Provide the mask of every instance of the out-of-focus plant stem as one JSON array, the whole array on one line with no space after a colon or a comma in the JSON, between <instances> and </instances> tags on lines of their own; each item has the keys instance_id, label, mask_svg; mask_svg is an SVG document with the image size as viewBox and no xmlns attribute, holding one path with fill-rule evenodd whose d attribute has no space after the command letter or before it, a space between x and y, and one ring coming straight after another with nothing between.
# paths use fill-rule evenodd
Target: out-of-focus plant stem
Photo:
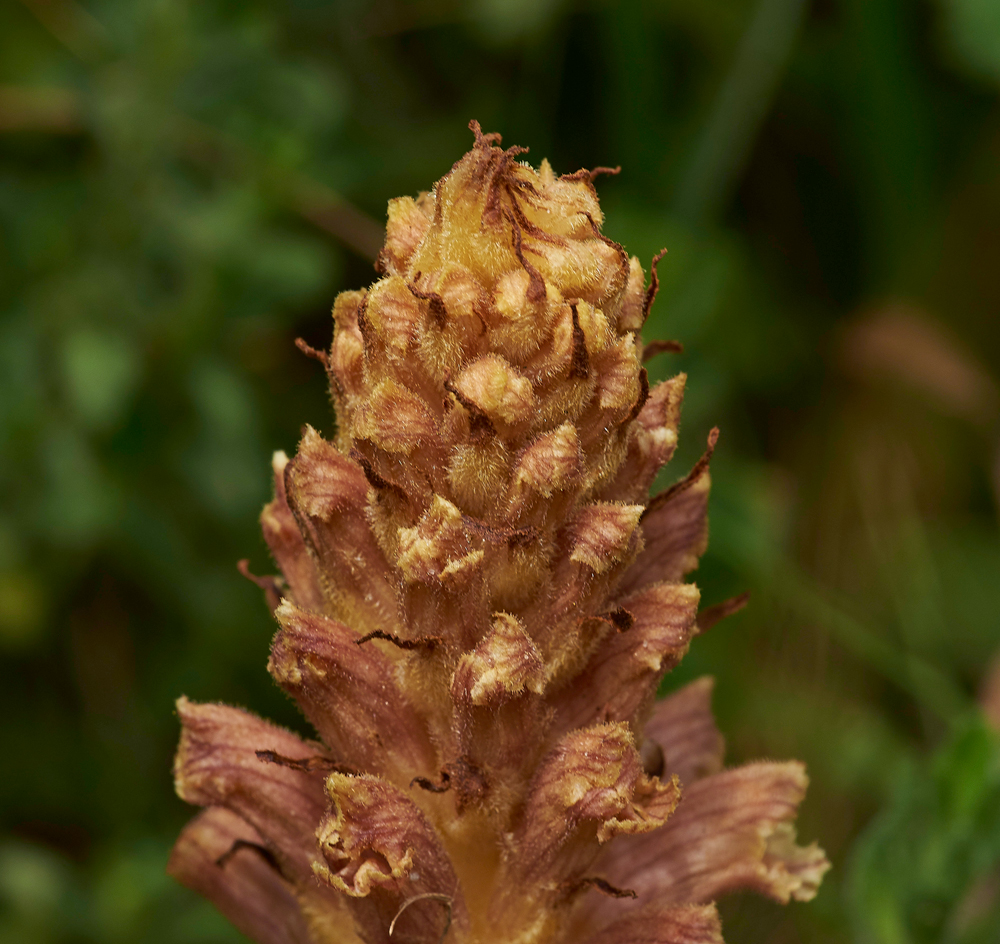
<instances>
[{"instance_id":1,"label":"out-of-focus plant stem","mask_svg":"<svg viewBox=\"0 0 1000 944\"><path fill-rule=\"evenodd\" d=\"M761 0L740 42L734 61L719 90L676 193L675 210L681 216L696 224L703 224L715 219L724 208L759 129L766 116L798 35L806 7L804 0Z\"/></svg>"},{"instance_id":2,"label":"out-of-focus plant stem","mask_svg":"<svg viewBox=\"0 0 1000 944\"><path fill-rule=\"evenodd\" d=\"M820 589L813 580L791 562L783 561L776 567L771 588L781 601L796 611L800 618L822 625L847 650L907 693L920 705L930 710L943 721L953 724L968 716L973 709L972 703L951 679L926 660L910 651L902 651L850 614L845 607L831 599L829 592Z\"/></svg>"}]
</instances>

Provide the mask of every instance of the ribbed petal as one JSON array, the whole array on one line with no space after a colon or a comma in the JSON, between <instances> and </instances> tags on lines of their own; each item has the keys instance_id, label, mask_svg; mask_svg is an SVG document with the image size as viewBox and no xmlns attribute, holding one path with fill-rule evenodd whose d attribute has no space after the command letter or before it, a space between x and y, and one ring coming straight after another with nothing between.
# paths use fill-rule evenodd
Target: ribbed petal
<instances>
[{"instance_id":1,"label":"ribbed petal","mask_svg":"<svg viewBox=\"0 0 1000 944\"><path fill-rule=\"evenodd\" d=\"M572 544L570 561L584 565L597 574L603 573L626 556L632 544L633 535L643 510L642 506L619 503L595 503L583 507L577 514L570 526L568 537Z\"/></svg>"},{"instance_id":2,"label":"ribbed petal","mask_svg":"<svg viewBox=\"0 0 1000 944\"><path fill-rule=\"evenodd\" d=\"M293 601L302 608L322 612L325 604L315 559L310 555L296 521L287 502L285 488L285 471L289 461L284 452L275 452L272 462L275 498L264 507L260 518L263 535L274 559L283 575Z\"/></svg>"},{"instance_id":3,"label":"ribbed petal","mask_svg":"<svg viewBox=\"0 0 1000 944\"><path fill-rule=\"evenodd\" d=\"M388 630L396 626L398 620L395 594L385 559L369 526L366 514L369 484L362 467L341 454L334 445L325 441L310 427L306 427L298 452L285 469L287 499L306 544L318 562L327 614L356 625L374 624Z\"/></svg>"},{"instance_id":4,"label":"ribbed petal","mask_svg":"<svg viewBox=\"0 0 1000 944\"><path fill-rule=\"evenodd\" d=\"M581 940L581 944L723 944L719 917L714 905L688 906L665 909L659 906L650 906L633 912L611 923L596 934Z\"/></svg>"},{"instance_id":5,"label":"ribbed petal","mask_svg":"<svg viewBox=\"0 0 1000 944\"><path fill-rule=\"evenodd\" d=\"M275 611L282 628L274 639L268 669L280 686L297 700L298 705L336 757L356 769L389 775L403 783L412 777L436 773L436 758L423 723L396 683L396 663L373 642L358 645L359 635L339 621L301 610L286 602Z\"/></svg>"},{"instance_id":6,"label":"ribbed petal","mask_svg":"<svg viewBox=\"0 0 1000 944\"><path fill-rule=\"evenodd\" d=\"M683 687L657 703L644 729L645 738L659 746L663 756L663 769L668 775L676 774L684 787L695 780L722 771L725 742L715 723L711 708L711 698L715 680L710 677L703 677Z\"/></svg>"},{"instance_id":7,"label":"ribbed petal","mask_svg":"<svg viewBox=\"0 0 1000 944\"><path fill-rule=\"evenodd\" d=\"M676 447L681 404L687 376L680 374L655 386L629 430L626 458L614 479L604 490L602 496L629 501L645 501L657 473L672 457Z\"/></svg>"},{"instance_id":8,"label":"ribbed petal","mask_svg":"<svg viewBox=\"0 0 1000 944\"><path fill-rule=\"evenodd\" d=\"M364 394L364 341L358 322L358 314L365 303L367 290L342 292L336 298L333 311L335 329L330 354L331 391L338 415L347 421L357 401ZM346 435L342 424L338 424L338 445L349 449L350 437Z\"/></svg>"},{"instance_id":9,"label":"ribbed petal","mask_svg":"<svg viewBox=\"0 0 1000 944\"><path fill-rule=\"evenodd\" d=\"M401 197L389 201L385 245L379 255L379 265L383 270L394 274L405 270L407 262L416 250L430 225L430 218L422 212L412 197Z\"/></svg>"},{"instance_id":10,"label":"ribbed petal","mask_svg":"<svg viewBox=\"0 0 1000 944\"><path fill-rule=\"evenodd\" d=\"M578 939L564 936L571 915L568 906L589 888L597 874L591 867L602 845L616 837L643 832L662 826L677 805L679 791L676 782L665 783L645 776L627 724L607 724L571 732L541 761L528 789L526 805L519 824L507 841L489 914L495 941L561 941Z\"/></svg>"},{"instance_id":11,"label":"ribbed petal","mask_svg":"<svg viewBox=\"0 0 1000 944\"><path fill-rule=\"evenodd\" d=\"M508 614L495 614L491 630L472 651L461 655L452 679L451 694L455 704L455 733L458 749L466 764L476 771L489 771L488 800L494 808L520 795L544 748L549 715L539 696L544 682L544 666L537 650L520 621ZM459 791L458 801L461 809L470 801L488 798L462 794L462 787L468 786L479 792L477 782L457 781L451 785Z\"/></svg>"},{"instance_id":12,"label":"ribbed petal","mask_svg":"<svg viewBox=\"0 0 1000 944\"><path fill-rule=\"evenodd\" d=\"M407 456L420 446L435 443L438 438L438 428L433 413L418 393L393 380L384 380L370 392L369 397L359 407L355 416L354 431L358 437L369 440L385 452L401 456Z\"/></svg>"},{"instance_id":13,"label":"ribbed petal","mask_svg":"<svg viewBox=\"0 0 1000 944\"><path fill-rule=\"evenodd\" d=\"M679 662L687 649L695 623L700 593L693 584L657 584L621 602L621 607L611 616L616 627L598 645L582 673L548 699L557 712L557 730L567 730L600 721L622 721L635 724L655 695L656 688L663 674Z\"/></svg>"},{"instance_id":14,"label":"ribbed petal","mask_svg":"<svg viewBox=\"0 0 1000 944\"><path fill-rule=\"evenodd\" d=\"M582 506L557 536L557 552L551 575L551 589L523 611L522 617L546 662L548 680L558 685L581 670L597 639L606 634L607 626L594 619L604 607L609 589L633 559L640 542L638 524L642 506L600 502Z\"/></svg>"},{"instance_id":15,"label":"ribbed petal","mask_svg":"<svg viewBox=\"0 0 1000 944\"><path fill-rule=\"evenodd\" d=\"M460 658L453 677L452 693L457 703L496 708L528 690L540 694L543 685L544 667L536 648L520 622L513 615L500 613L495 616L491 630L475 648Z\"/></svg>"},{"instance_id":16,"label":"ribbed petal","mask_svg":"<svg viewBox=\"0 0 1000 944\"><path fill-rule=\"evenodd\" d=\"M237 814L220 807L213 807L201 813L186 826L174 846L167 867L167 872L181 883L209 899L241 932L260 944L312 944L300 906L292 887L257 848L264 843L260 834ZM356 939L346 928L341 944L349 944Z\"/></svg>"},{"instance_id":17,"label":"ribbed petal","mask_svg":"<svg viewBox=\"0 0 1000 944\"><path fill-rule=\"evenodd\" d=\"M519 457L512 477L511 500L507 513L528 520L527 513L537 508L543 513L552 514L553 496L575 484L582 467L582 458L577 430L572 423L566 422L550 432L541 434L526 447ZM564 502L558 502L557 508L564 511Z\"/></svg>"},{"instance_id":18,"label":"ribbed petal","mask_svg":"<svg viewBox=\"0 0 1000 944\"><path fill-rule=\"evenodd\" d=\"M224 806L255 827L287 878L296 883L309 879L315 854L312 836L327 804L319 775L258 758L256 751L271 752L278 757L300 760L316 757L320 749L301 740L295 735L239 709L219 704L196 704L181 697L176 706L183 728L174 768L176 792L184 801L201 806Z\"/></svg>"},{"instance_id":19,"label":"ribbed petal","mask_svg":"<svg viewBox=\"0 0 1000 944\"><path fill-rule=\"evenodd\" d=\"M398 528L395 560L403 580L400 598L411 635L443 637L464 649L477 641L488 614L484 575L484 551L479 540L467 526L460 508L437 494L428 508L413 527Z\"/></svg>"},{"instance_id":20,"label":"ribbed petal","mask_svg":"<svg viewBox=\"0 0 1000 944\"><path fill-rule=\"evenodd\" d=\"M624 837L605 850L596 866L613 884L634 889L640 897L667 904L702 903L739 889L751 889L782 902L812 899L829 864L822 851L814 844L804 848L795 845L792 823L808 782L803 766L798 762L776 763L761 762L713 775L686 786L678 809L663 828L641 836Z\"/></svg>"},{"instance_id":21,"label":"ribbed petal","mask_svg":"<svg viewBox=\"0 0 1000 944\"><path fill-rule=\"evenodd\" d=\"M710 486L709 461L715 442L716 430L709 440L709 448L686 478L651 500L641 519L641 528L645 543L644 548L630 568L624 573L618 592L623 595L631 593L650 583L661 581L675 582L697 567L699 557L705 552L708 538L707 505Z\"/></svg>"},{"instance_id":22,"label":"ribbed petal","mask_svg":"<svg viewBox=\"0 0 1000 944\"><path fill-rule=\"evenodd\" d=\"M458 930L467 928L468 916L454 869L434 829L416 805L395 786L371 776L352 777L334 773L328 778L326 788L334 807L319 826L316 837L323 861L316 864L316 876L351 899L350 906L366 940L380 941L387 937L390 924L411 897L432 894L448 896L451 919ZM437 902L426 900L408 907L393 935L393 942L424 942L438 940L449 912Z\"/></svg>"},{"instance_id":23,"label":"ribbed petal","mask_svg":"<svg viewBox=\"0 0 1000 944\"><path fill-rule=\"evenodd\" d=\"M676 785L645 776L628 727L623 724L603 724L569 733L542 761L529 788L523 822L515 834L514 853L508 864L510 881L519 885L543 882L553 887L578 876L593 860L602 844L615 836L646 832L662 825L675 809L679 793Z\"/></svg>"}]
</instances>

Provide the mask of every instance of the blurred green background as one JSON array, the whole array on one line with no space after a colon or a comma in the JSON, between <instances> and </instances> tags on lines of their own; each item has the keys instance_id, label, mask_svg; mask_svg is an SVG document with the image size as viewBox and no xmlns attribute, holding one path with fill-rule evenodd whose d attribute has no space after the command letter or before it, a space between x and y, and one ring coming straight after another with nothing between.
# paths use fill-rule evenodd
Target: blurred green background
<instances>
[{"instance_id":1,"label":"blurred green background","mask_svg":"<svg viewBox=\"0 0 1000 944\"><path fill-rule=\"evenodd\" d=\"M269 451L294 449L302 423L330 433L333 423L321 370L292 344L328 345L335 292L369 283L387 198L428 188L471 144L470 117L564 170L622 164L621 176L598 181L610 234L645 262L663 245L662 289L645 335L681 339L686 352L652 361L654 380L682 368L690 375L680 451L662 481L681 476L718 423L710 550L696 576L707 604L750 589L752 606L702 636L666 688L706 672L718 676L716 705L733 763L759 756L804 758L814 780L800 819L800 836L821 841L835 863L815 903L784 908L745 895L723 904L728 942L991 943L1000 940L1000 676L989 673L1000 644L1000 3L995 0L283 0L0 0L0 881L0 943L242 941L211 908L162 874L170 842L191 811L172 795L175 696L232 701L301 729L301 722L263 670L273 626L258 590L235 572L237 558L271 569L255 520L269 493Z\"/></svg>"}]
</instances>

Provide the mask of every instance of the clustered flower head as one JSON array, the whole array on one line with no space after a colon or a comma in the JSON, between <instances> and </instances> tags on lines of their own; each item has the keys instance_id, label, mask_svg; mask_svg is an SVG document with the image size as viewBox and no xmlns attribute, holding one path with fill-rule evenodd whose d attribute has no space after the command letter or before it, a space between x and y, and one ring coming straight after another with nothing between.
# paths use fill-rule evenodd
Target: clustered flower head
<instances>
[{"instance_id":1,"label":"clustered flower head","mask_svg":"<svg viewBox=\"0 0 1000 944\"><path fill-rule=\"evenodd\" d=\"M811 899L828 864L819 848L797 846L792 823L807 782L799 763L756 763L726 771L710 707L711 679L701 679L656 702L657 685L721 610L699 611L699 589L684 580L706 547L709 460L716 436L690 474L650 501L647 491L675 449L684 375L649 387L640 332L656 293L655 263L649 289L640 262L604 235L592 170L557 177L546 161L536 172L473 122L475 145L429 193L392 200L375 285L336 298L332 348L323 354L339 422L333 442L307 427L294 459L275 454L275 498L262 512L263 533L283 576L260 579L279 624L267 668L318 733L310 742L235 707L178 701L183 730L175 766L177 793L205 810L184 829L170 861L172 875L208 897L245 933L262 944L585 944L687 944L722 941L714 899L735 889L753 888L782 902Z\"/></svg>"}]
</instances>

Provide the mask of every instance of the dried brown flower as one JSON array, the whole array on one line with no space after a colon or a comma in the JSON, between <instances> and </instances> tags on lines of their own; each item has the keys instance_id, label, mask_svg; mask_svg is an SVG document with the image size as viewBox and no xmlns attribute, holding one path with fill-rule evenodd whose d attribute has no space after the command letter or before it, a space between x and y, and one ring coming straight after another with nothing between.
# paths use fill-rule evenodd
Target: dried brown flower
<instances>
[{"instance_id":1,"label":"dried brown flower","mask_svg":"<svg viewBox=\"0 0 1000 944\"><path fill-rule=\"evenodd\" d=\"M605 236L591 171L557 177L546 162L535 172L474 122L475 145L428 194L391 201L378 282L336 300L334 340L326 362L339 421L334 443L307 428L295 459L275 456L275 498L261 515L264 534L283 576L262 581L279 625L268 669L318 732L310 743L236 708L178 702L183 731L174 771L179 795L206 808L182 833L169 864L172 875L210 898L243 931L263 944L424 944L444 940L482 944L720 942L714 899L734 889L751 888L784 902L811 898L828 864L817 846L797 847L792 823L807 782L798 763L761 763L723 771L722 742L710 712L711 680L702 679L655 703L656 686L697 634L698 589L683 580L704 550L712 434L706 454L687 477L650 502L647 489L675 448L684 375L649 388L639 333L655 294L637 260Z\"/></svg>"}]
</instances>

